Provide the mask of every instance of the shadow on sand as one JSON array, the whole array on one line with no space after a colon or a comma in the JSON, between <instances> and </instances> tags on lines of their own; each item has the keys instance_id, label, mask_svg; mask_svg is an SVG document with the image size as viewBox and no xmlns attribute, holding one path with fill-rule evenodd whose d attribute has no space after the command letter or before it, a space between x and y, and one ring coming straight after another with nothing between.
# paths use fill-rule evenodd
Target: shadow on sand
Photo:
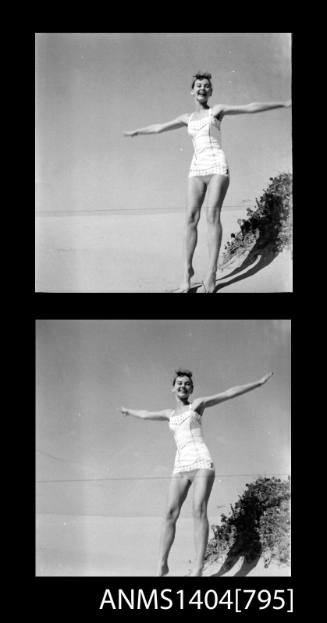
<instances>
[{"instance_id":1,"label":"shadow on sand","mask_svg":"<svg viewBox=\"0 0 327 623\"><path fill-rule=\"evenodd\" d=\"M274 244L264 246L259 238L251 249L248 254L240 265L229 273L230 274L225 275L219 279L214 291L215 294L220 290L232 284L252 276L270 264L278 256L279 252ZM223 284L218 282L223 281Z\"/></svg>"},{"instance_id":2,"label":"shadow on sand","mask_svg":"<svg viewBox=\"0 0 327 623\"><path fill-rule=\"evenodd\" d=\"M234 535L234 543L230 548L224 561L219 570L208 577L217 577L222 576L230 571L236 564L241 562L240 568L231 575L238 576L247 576L249 572L255 568L262 554L262 546L259 531L260 520L263 513L263 508L258 499L254 500L250 497L247 501L242 512L235 516L233 524L235 532ZM217 532L216 537L219 543L219 532Z\"/></svg>"},{"instance_id":3,"label":"shadow on sand","mask_svg":"<svg viewBox=\"0 0 327 623\"><path fill-rule=\"evenodd\" d=\"M247 576L251 570L255 568L261 556L262 548L257 532L253 529L251 545L250 548L247 542L242 542L241 538L237 539L234 544L228 552L225 560L219 570L207 577L218 577L222 576L228 572L241 560L243 560L241 566L237 572L232 575L237 576ZM250 533L248 536L251 537Z\"/></svg>"},{"instance_id":4,"label":"shadow on sand","mask_svg":"<svg viewBox=\"0 0 327 623\"><path fill-rule=\"evenodd\" d=\"M213 293L217 293L224 288L232 284L252 276L260 271L273 262L275 258L279 255L279 251L274 244L263 245L259 238L250 250L240 265L229 273L217 280ZM197 283L193 285L186 294L206 293L203 290L203 283ZM172 291L177 293L177 290Z\"/></svg>"}]
</instances>

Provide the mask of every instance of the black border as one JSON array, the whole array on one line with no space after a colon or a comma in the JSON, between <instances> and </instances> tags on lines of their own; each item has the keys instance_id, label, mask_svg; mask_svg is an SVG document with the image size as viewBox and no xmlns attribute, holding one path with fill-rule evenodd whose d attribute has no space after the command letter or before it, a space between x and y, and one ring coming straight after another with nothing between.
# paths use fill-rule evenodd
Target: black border
<instances>
[{"instance_id":1,"label":"black border","mask_svg":"<svg viewBox=\"0 0 327 623\"><path fill-rule=\"evenodd\" d=\"M294 344L298 344L302 314L305 309L305 301L297 291L300 286L297 282L298 259L296 250L300 237L298 231L303 219L294 214L294 254L293 293L270 294L228 294L217 299L203 295L191 299L183 297L172 299L169 294L43 294L34 292L35 261L33 248L31 260L32 268L25 298L20 299L22 309L18 312L28 318L27 333L32 336L31 343L35 359L35 319L156 319L164 318L171 319L292 319L292 389L300 366L300 347L296 354ZM220 592L228 588L267 588L272 590L290 587L294 588L294 613L302 612L300 591L301 561L297 514L299 510L300 485L298 473L300 450L294 440L294 413L292 415L292 506L295 510L292 522L292 576L284 578L267 578L243 577L219 578L219 582L214 578L127 578L81 577L77 578L35 577L35 506L30 516L32 535L28 537L32 545L27 570L28 601L23 606L25 611L32 599L36 613L42 616L92 616L98 614L106 617L119 615L168 616L174 612L205 616L254 617L291 616L281 611L250 611L240 614L218 610L206 611L190 609L152 610L132 611L128 610L120 611L107 608L99 611L99 603L106 588L127 590L131 588L148 590L168 588L194 591L199 588L213 589ZM292 85L293 101L298 97L296 77L301 65L297 46L302 36L294 30L293 20L284 15L282 29L276 12L286 12L286 7L274 6L265 7L261 4L257 9L254 5L244 7L245 17L239 13L238 19L242 27L237 30L235 23L224 32L263 32L268 29L264 26L254 31L253 16L256 11L272 13L267 23L270 32L293 32L293 81ZM56 27L55 23L38 25L32 34L32 52L34 60L34 32L91 32L114 31L109 28L93 28L92 18L86 20L87 26L77 28L76 20L71 20L71 27ZM109 20L109 25L115 23L115 32L142 32L144 28L143 17L138 6L132 10L126 7L126 14L118 29L116 18ZM178 27L178 18L168 14L160 23L160 32L185 32L185 17L195 10L189 4L180 20L181 28ZM296 155L297 143L294 130L298 113L293 106L293 171L300 166ZM217 12L217 24L221 23L221 9L215 5L207 5L200 10L213 17ZM303 205L303 198L294 178L294 205ZM35 362L32 374L32 409L35 414ZM35 240L34 223L32 218L32 229L27 248L27 258L30 251L30 239ZM186 32L195 32L200 28L195 22ZM152 6L151 10L167 12L167 8ZM35 450L35 436L32 432L31 445ZM30 220L28 215L26 231L30 231ZM34 489L35 467L33 463L32 474ZM30 427L27 432L27 439L31 433ZM232 14L236 8L230 7ZM148 32L157 31L152 28Z\"/></svg>"},{"instance_id":2,"label":"black border","mask_svg":"<svg viewBox=\"0 0 327 623\"><path fill-rule=\"evenodd\" d=\"M294 297L292 293L270 294L227 294L219 297L202 294L195 296L176 296L172 294L133 294L129 293L115 294L79 294L37 294L37 318L75 318L86 319L107 318L136 319L140 318L195 319L199 318L208 319L220 318L235 319L242 318L246 319L257 318L277 318L291 317L294 310Z\"/></svg>"},{"instance_id":3,"label":"black border","mask_svg":"<svg viewBox=\"0 0 327 623\"><path fill-rule=\"evenodd\" d=\"M173 613L179 612L186 615L214 616L237 617L276 617L290 616L289 612L269 609L260 611L256 601L249 610L236 613L233 605L230 611L223 607L208 611L203 605L200 611L186 601L200 588L203 596L206 591L216 591L220 599L227 589L231 589L233 601L234 589L269 590L272 597L276 590L285 592L280 594L287 598L287 589L293 589L293 605L295 614L299 614L302 609L299 604L301 597L301 578L303 582L303 539L299 527L299 518L296 513L301 506L302 481L297 474L302 456L302 448L297 445L294 433L294 407L292 407L292 426L291 435L292 457L291 463L292 481L292 507L295 511L292 522L292 555L291 576L281 577L222 577L218 579L214 577L193 578L189 577L104 577L35 577L35 526L34 507L31 516L31 528L33 532L33 544L29 568L30 586L37 604L37 611L41 614L49 610L54 618L61 615L76 616L130 616L139 615L143 617L166 617ZM153 589L157 590L159 608L154 610L153 601L149 609L132 610L126 605L122 610L118 609L118 593L121 589L128 597L132 589L136 596L142 589L148 600ZM295 313L292 322L291 359L292 357L292 387L294 387L301 363L293 345L299 337L298 325ZM117 608L107 605L100 611L100 605L106 589L109 589ZM164 593L174 600L173 608L161 611L160 605L168 605L160 597L161 591L169 589L171 593ZM184 590L184 609L180 610L177 591ZM35 319L31 317L33 340L35 348ZM282 315L274 316L267 314L266 318L288 318ZM263 317L257 314L248 316L253 319ZM142 319L153 318L144 314ZM135 315L130 314L129 319L135 319ZM96 319L108 319L102 315ZM35 402L35 390L32 397ZM244 319L239 314L237 319ZM220 316L220 320L228 317ZM166 320L166 315L160 315ZM35 440L33 444L35 450Z\"/></svg>"}]
</instances>

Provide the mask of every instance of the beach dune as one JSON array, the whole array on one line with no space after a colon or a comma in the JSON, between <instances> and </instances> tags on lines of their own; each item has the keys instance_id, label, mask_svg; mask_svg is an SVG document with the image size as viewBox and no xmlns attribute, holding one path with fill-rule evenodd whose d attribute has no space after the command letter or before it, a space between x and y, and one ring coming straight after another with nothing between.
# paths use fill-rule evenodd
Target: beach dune
<instances>
[{"instance_id":1,"label":"beach dune","mask_svg":"<svg viewBox=\"0 0 327 623\"><path fill-rule=\"evenodd\" d=\"M35 288L37 292L149 292L169 292L177 289L182 279L183 261L184 211L138 213L132 210L123 214L114 212L52 215L36 215L36 283ZM289 255L281 254L264 270L237 280L230 284L226 283L218 292L238 291L245 292L278 292L291 290L291 263ZM208 259L205 217L202 213L199 228L198 245L194 256L195 283L201 282L205 277ZM237 219L246 217L246 209L234 210L226 208L222 213L223 234L222 249L232 233L238 230Z\"/></svg>"},{"instance_id":2,"label":"beach dune","mask_svg":"<svg viewBox=\"0 0 327 623\"><path fill-rule=\"evenodd\" d=\"M117 517L90 515L68 515L36 514L36 576L149 576L155 576L162 519L158 517ZM170 576L189 576L194 555L193 536L193 518L180 517L177 527L175 540L170 557ZM273 563L266 569L261 558L247 574L253 576L290 575L289 566ZM222 561L205 565L204 576L216 575L222 567ZM225 576L242 575L242 561L237 561L234 567L227 572Z\"/></svg>"}]
</instances>

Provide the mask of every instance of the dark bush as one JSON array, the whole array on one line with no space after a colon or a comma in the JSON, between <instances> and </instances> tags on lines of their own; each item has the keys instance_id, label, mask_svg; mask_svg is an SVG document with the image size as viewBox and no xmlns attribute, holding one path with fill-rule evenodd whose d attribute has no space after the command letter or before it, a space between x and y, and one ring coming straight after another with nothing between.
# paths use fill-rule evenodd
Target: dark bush
<instances>
[{"instance_id":1,"label":"dark bush","mask_svg":"<svg viewBox=\"0 0 327 623\"><path fill-rule=\"evenodd\" d=\"M288 173L282 173L273 178L270 178L270 182L260 199L256 199L256 208L247 208L247 218L237 220L240 227L238 232L231 234L231 240L226 242L222 257L222 263L224 264L230 260L236 253L246 249L256 243L257 249L268 246L275 253L282 251L285 247L291 249L292 243L292 176Z\"/></svg>"},{"instance_id":2,"label":"dark bush","mask_svg":"<svg viewBox=\"0 0 327 623\"><path fill-rule=\"evenodd\" d=\"M249 560L253 559L260 553L263 557L266 568L273 559L280 563L288 564L290 560L290 479L285 481L276 478L260 477L253 483L247 484L244 492L235 505L231 507L230 515L221 514L221 525L212 526L214 536L209 543L206 554L206 561L213 561L228 553L231 549L238 551Z\"/></svg>"}]
</instances>

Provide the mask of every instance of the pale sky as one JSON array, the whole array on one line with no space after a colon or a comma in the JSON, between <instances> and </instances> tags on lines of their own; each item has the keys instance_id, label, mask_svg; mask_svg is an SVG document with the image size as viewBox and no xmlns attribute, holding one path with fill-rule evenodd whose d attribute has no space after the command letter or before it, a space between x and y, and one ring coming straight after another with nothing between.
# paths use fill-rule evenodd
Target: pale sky
<instances>
[{"instance_id":1,"label":"pale sky","mask_svg":"<svg viewBox=\"0 0 327 623\"><path fill-rule=\"evenodd\" d=\"M284 101L291 97L291 35L285 33L38 33L36 39L36 210L43 213L58 212L136 209L152 210L183 209L186 198L186 182L192 154L192 144L185 128L155 136L140 136L133 139L123 138L123 131L159 122L165 122L193 109L193 100L190 93L192 76L199 69L212 72L214 92L209 104L245 104L255 101ZM292 169L291 109L278 109L260 114L226 117L222 124L223 145L231 170L231 183L225 203L227 209L260 196L270 177Z\"/></svg>"},{"instance_id":2,"label":"pale sky","mask_svg":"<svg viewBox=\"0 0 327 623\"><path fill-rule=\"evenodd\" d=\"M266 385L243 396L206 410L203 419L204 436L215 463L217 475L209 506L210 515L219 514L223 507L236 501L246 482L254 480L257 474L290 474L290 387L291 383L290 320L37 320L36 381L36 481L63 480L57 483L37 482L36 511L48 513L129 516L160 516L164 510L167 490L175 455L175 445L167 422L143 421L131 417L123 418L118 411L121 406L137 409L160 409L174 407L174 397L171 391L171 380L177 366L185 366L193 370L195 385L194 397L216 393L232 386L258 380L267 370L275 373ZM188 516L191 512L190 500L182 511Z\"/></svg>"}]
</instances>

